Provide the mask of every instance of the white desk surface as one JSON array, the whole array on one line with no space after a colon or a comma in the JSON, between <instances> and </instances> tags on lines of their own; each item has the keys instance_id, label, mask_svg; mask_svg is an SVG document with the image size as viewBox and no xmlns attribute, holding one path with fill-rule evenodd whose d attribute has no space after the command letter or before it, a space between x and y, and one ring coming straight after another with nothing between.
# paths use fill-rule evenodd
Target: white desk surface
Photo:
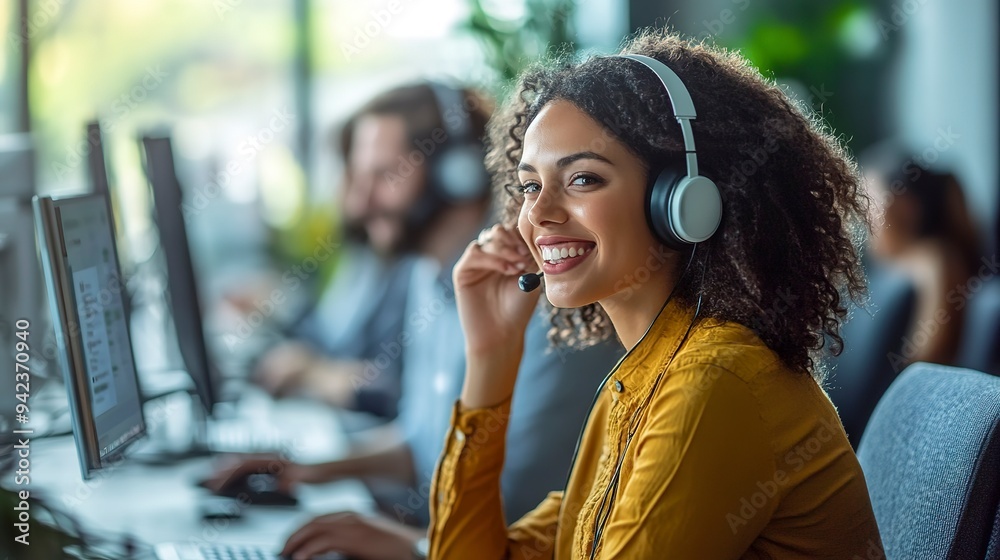
<instances>
[{"instance_id":1,"label":"white desk surface","mask_svg":"<svg viewBox=\"0 0 1000 560\"><path fill-rule=\"evenodd\" d=\"M212 459L208 457L188 460L169 466L153 466L127 459L85 481L81 477L72 436L31 440L31 479L29 488L33 496L42 497L51 505L79 519L84 527L102 533L129 534L146 543L179 542L255 544L277 549L289 534L316 515L346 510L369 512L374 510L374 503L363 483L353 480L317 485L301 485L296 489L300 504L295 507L244 506L241 520L202 520L198 501L209 493L194 484L211 472ZM273 401L252 393L237 409L238 417L248 425L272 426L287 434L292 457L304 461L336 458L346 453L347 444L334 413L323 405L303 400ZM147 421L152 431L174 428L180 415L163 403L157 405L168 414L150 413L150 406L157 406L155 402L147 404Z\"/></svg>"}]
</instances>

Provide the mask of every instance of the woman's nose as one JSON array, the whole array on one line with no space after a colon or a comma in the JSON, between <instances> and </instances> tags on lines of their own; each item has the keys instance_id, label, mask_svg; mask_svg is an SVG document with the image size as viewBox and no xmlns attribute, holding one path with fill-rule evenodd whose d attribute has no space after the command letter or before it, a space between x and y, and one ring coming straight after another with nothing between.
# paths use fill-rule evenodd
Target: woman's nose
<instances>
[{"instance_id":1,"label":"woman's nose","mask_svg":"<svg viewBox=\"0 0 1000 560\"><path fill-rule=\"evenodd\" d=\"M528 220L534 226L539 227L549 223L561 223L565 222L568 214L563 204L563 199L559 192L554 188L545 188L544 185L536 198L532 201L528 213Z\"/></svg>"}]
</instances>

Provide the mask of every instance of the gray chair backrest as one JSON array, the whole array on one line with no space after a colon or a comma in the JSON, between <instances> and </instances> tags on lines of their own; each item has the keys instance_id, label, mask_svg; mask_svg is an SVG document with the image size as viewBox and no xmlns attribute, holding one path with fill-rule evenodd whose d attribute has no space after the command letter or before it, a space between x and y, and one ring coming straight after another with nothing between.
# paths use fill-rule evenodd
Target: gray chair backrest
<instances>
[{"instance_id":1,"label":"gray chair backrest","mask_svg":"<svg viewBox=\"0 0 1000 560\"><path fill-rule=\"evenodd\" d=\"M845 323L841 331L844 342L844 351L840 356L828 358L827 364L831 371L825 386L830 397L837 409L850 441L856 447L876 405L902 368L903 342L912 316L916 298L914 288L908 279L889 270L870 265L868 270L870 302L867 309L853 307L851 319Z\"/></svg>"},{"instance_id":2,"label":"gray chair backrest","mask_svg":"<svg viewBox=\"0 0 1000 560\"><path fill-rule=\"evenodd\" d=\"M980 290L967 299L968 308L962 335L962 342L958 351L956 365L981 371L995 375L1000 375L1000 280L994 279L982 284Z\"/></svg>"},{"instance_id":3,"label":"gray chair backrest","mask_svg":"<svg viewBox=\"0 0 1000 560\"><path fill-rule=\"evenodd\" d=\"M974 371L922 363L907 368L892 385L878 404L860 443L858 456L865 474L887 558L893 560L997 558L1000 551L996 542L1000 528L996 527L1000 497L1000 378Z\"/></svg>"}]
</instances>

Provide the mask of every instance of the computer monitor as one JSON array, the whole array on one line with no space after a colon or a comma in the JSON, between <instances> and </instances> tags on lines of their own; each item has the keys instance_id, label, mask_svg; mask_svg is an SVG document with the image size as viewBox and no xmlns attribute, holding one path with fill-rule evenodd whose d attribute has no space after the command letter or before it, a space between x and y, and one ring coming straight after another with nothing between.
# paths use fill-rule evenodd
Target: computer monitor
<instances>
[{"instance_id":1,"label":"computer monitor","mask_svg":"<svg viewBox=\"0 0 1000 560\"><path fill-rule=\"evenodd\" d=\"M58 360L67 387L82 476L86 480L97 470L113 465L128 446L145 435L146 429L131 342L128 317L123 306L123 287L106 195L90 194L65 198L33 197L37 238L56 338Z\"/></svg>"},{"instance_id":2,"label":"computer monitor","mask_svg":"<svg viewBox=\"0 0 1000 560\"><path fill-rule=\"evenodd\" d=\"M87 157L88 171L87 176L91 188L90 192L105 195L112 226L118 246L119 265L123 271L123 279L135 273L133 269L134 264L128 254L129 243L122 234L123 228L120 220L116 220L113 199L115 195L111 190L101 127L98 121L92 121L85 124L85 140L90 147ZM123 303L126 314L131 316L132 304L131 293L126 290L123 294Z\"/></svg>"},{"instance_id":3,"label":"computer monitor","mask_svg":"<svg viewBox=\"0 0 1000 560\"><path fill-rule=\"evenodd\" d=\"M165 258L169 303L185 368L191 376L205 411L210 414L218 400L218 371L210 359L202 321L202 312L196 279L182 209L182 191L176 174L170 138L145 136L142 141L147 176L151 186L161 247Z\"/></svg>"},{"instance_id":4,"label":"computer monitor","mask_svg":"<svg viewBox=\"0 0 1000 560\"><path fill-rule=\"evenodd\" d=\"M86 123L86 140L90 146L90 150L87 157L88 167L88 177L91 187L91 192L111 195L110 194L109 182L104 149L102 134L99 122L94 121Z\"/></svg>"}]
</instances>

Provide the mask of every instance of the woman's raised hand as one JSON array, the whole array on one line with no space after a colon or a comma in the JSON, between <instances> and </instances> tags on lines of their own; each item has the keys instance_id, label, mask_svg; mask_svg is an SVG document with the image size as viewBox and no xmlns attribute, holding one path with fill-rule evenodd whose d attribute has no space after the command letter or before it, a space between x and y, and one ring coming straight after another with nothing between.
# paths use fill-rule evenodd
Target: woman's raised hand
<instances>
[{"instance_id":1,"label":"woman's raised hand","mask_svg":"<svg viewBox=\"0 0 1000 560\"><path fill-rule=\"evenodd\" d=\"M454 268L453 275L458 310L464 333L467 352L471 355L489 356L496 351L521 346L526 328L537 303L540 291L525 293L517 287L517 279L522 274L537 271L537 266L527 246L516 229L508 229L498 224L481 232L478 239L468 246Z\"/></svg>"}]
</instances>

